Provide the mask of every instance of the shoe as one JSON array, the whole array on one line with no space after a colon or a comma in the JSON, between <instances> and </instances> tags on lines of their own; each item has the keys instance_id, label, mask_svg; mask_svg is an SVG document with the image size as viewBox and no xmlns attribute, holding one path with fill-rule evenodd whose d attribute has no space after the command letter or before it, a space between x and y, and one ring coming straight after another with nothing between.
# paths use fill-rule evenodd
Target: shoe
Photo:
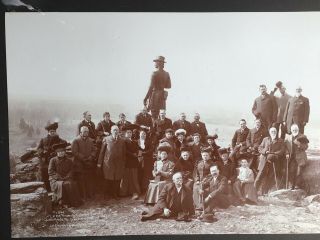
<instances>
[{"instance_id":1,"label":"shoe","mask_svg":"<svg viewBox=\"0 0 320 240\"><path fill-rule=\"evenodd\" d=\"M143 222L147 221L149 219L145 216L142 216L140 220Z\"/></svg>"},{"instance_id":2,"label":"shoe","mask_svg":"<svg viewBox=\"0 0 320 240\"><path fill-rule=\"evenodd\" d=\"M140 214L143 215L147 215L149 213L146 211L144 211Z\"/></svg>"},{"instance_id":3,"label":"shoe","mask_svg":"<svg viewBox=\"0 0 320 240\"><path fill-rule=\"evenodd\" d=\"M131 199L134 200L138 200L139 199L139 195L136 193L134 193Z\"/></svg>"}]
</instances>

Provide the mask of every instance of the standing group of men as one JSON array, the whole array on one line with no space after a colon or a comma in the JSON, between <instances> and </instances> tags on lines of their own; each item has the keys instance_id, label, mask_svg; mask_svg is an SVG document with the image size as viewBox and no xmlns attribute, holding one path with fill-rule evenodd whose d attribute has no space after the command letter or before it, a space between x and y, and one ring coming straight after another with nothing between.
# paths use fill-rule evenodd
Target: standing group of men
<instances>
[{"instance_id":1,"label":"standing group of men","mask_svg":"<svg viewBox=\"0 0 320 240\"><path fill-rule=\"evenodd\" d=\"M167 92L163 89L172 87L169 74L164 69L165 58L161 56L154 60L157 69L152 76L150 86L143 102L145 106L132 123L127 120L125 114L121 113L118 122L113 122L108 112L103 113L103 120L96 125L91 121L91 115L88 111L83 114L83 119L78 125L76 138L72 141L70 150L67 143L56 134L58 123L46 125L48 136L40 141L38 148L40 160L40 178L45 182L47 189L54 191L54 200L60 204L78 205L100 192L107 197L131 196L136 199L148 190L149 181L158 175L167 182L157 197L155 207L141 218L145 221L161 215L166 217L174 216L179 220L188 221L194 210L201 209L206 213L211 213L215 207L227 207L231 203L230 194L234 197L237 204L247 201L255 204L257 199L256 192L261 190L261 194L267 193L274 185L278 188L290 186L293 190L297 185L303 187L301 174L307 159L305 151L308 146L308 140L304 134L304 127L308 121L310 108L308 99L301 95L302 89L298 86L294 97L289 96L281 82L277 83L273 91L268 95L266 85L259 86L261 95L254 101L252 112L256 118L254 128L248 130L245 119L240 119L240 127L233 136L230 148L220 148L216 143L217 135L208 135L205 123L201 122L199 113L195 114L193 122L187 121L185 113L181 113L179 120L173 122L165 115ZM273 95L279 88L280 98ZM162 161L161 168L157 166L156 161ZM73 160L68 156L68 152L72 154ZM205 214L202 218L210 218ZM165 171L163 166L169 166Z\"/></svg>"}]
</instances>

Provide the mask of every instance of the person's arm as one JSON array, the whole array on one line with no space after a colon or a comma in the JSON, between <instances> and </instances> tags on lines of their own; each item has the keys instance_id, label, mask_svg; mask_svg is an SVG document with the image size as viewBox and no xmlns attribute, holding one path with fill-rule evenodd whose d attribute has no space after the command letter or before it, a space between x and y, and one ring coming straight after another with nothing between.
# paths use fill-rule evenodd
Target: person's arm
<instances>
[{"instance_id":1,"label":"person's arm","mask_svg":"<svg viewBox=\"0 0 320 240\"><path fill-rule=\"evenodd\" d=\"M277 120L278 110L278 105L276 101L276 98L273 96L271 96L272 104L272 114L273 112L272 119L272 120L274 124Z\"/></svg>"},{"instance_id":2,"label":"person's arm","mask_svg":"<svg viewBox=\"0 0 320 240\"><path fill-rule=\"evenodd\" d=\"M227 180L224 176L221 180L221 181L218 188L210 193L208 196L210 198L212 198L216 196L217 194L224 193L226 192L228 187Z\"/></svg>"},{"instance_id":3,"label":"person's arm","mask_svg":"<svg viewBox=\"0 0 320 240\"><path fill-rule=\"evenodd\" d=\"M206 129L206 124L204 122L203 125L204 135L207 136L208 134L207 127Z\"/></svg>"},{"instance_id":4,"label":"person's arm","mask_svg":"<svg viewBox=\"0 0 320 240\"><path fill-rule=\"evenodd\" d=\"M252 108L252 112L256 118L257 116L258 118L259 113L257 109L257 102L256 101L258 100L255 100Z\"/></svg>"},{"instance_id":5,"label":"person's arm","mask_svg":"<svg viewBox=\"0 0 320 240\"><path fill-rule=\"evenodd\" d=\"M144 104L145 106L147 101L150 97L153 89L154 83L154 73L151 78L150 85L146 95L143 102L144 102Z\"/></svg>"},{"instance_id":6,"label":"person's arm","mask_svg":"<svg viewBox=\"0 0 320 240\"><path fill-rule=\"evenodd\" d=\"M58 180L59 178L59 177L56 171L56 168L54 159L51 159L49 163L48 169L48 173L49 177L55 180Z\"/></svg>"},{"instance_id":7,"label":"person's arm","mask_svg":"<svg viewBox=\"0 0 320 240\"><path fill-rule=\"evenodd\" d=\"M106 148L107 150L107 143L104 141L103 141L99 155L97 165L99 167L101 167L104 159Z\"/></svg>"},{"instance_id":8,"label":"person's arm","mask_svg":"<svg viewBox=\"0 0 320 240\"><path fill-rule=\"evenodd\" d=\"M165 171L160 171L160 175L165 178L171 178L173 174L174 170L174 168L175 164L170 162L168 164L168 169Z\"/></svg>"},{"instance_id":9,"label":"person's arm","mask_svg":"<svg viewBox=\"0 0 320 240\"><path fill-rule=\"evenodd\" d=\"M233 149L236 145L237 137L237 132L236 130L232 139L232 147Z\"/></svg>"},{"instance_id":10,"label":"person's arm","mask_svg":"<svg viewBox=\"0 0 320 240\"><path fill-rule=\"evenodd\" d=\"M291 99L289 99L286 106L284 113L283 120L283 122L286 122L287 121L287 117L290 104Z\"/></svg>"},{"instance_id":11,"label":"person's arm","mask_svg":"<svg viewBox=\"0 0 320 240\"><path fill-rule=\"evenodd\" d=\"M309 99L307 98L305 98L306 101L305 104L304 121L304 125L306 123L308 123L309 119L310 110Z\"/></svg>"},{"instance_id":12,"label":"person's arm","mask_svg":"<svg viewBox=\"0 0 320 240\"><path fill-rule=\"evenodd\" d=\"M168 207L168 206L166 202L167 197L168 193L168 185L165 185L161 192L160 192L157 203L156 203L158 207L163 209Z\"/></svg>"},{"instance_id":13,"label":"person's arm","mask_svg":"<svg viewBox=\"0 0 320 240\"><path fill-rule=\"evenodd\" d=\"M264 138L262 142L258 148L258 152L261 154L266 154L267 149L266 148L266 144L267 138Z\"/></svg>"},{"instance_id":14,"label":"person's arm","mask_svg":"<svg viewBox=\"0 0 320 240\"><path fill-rule=\"evenodd\" d=\"M72 142L71 147L72 153L74 157L82 161L83 159L84 161L84 155L79 152L80 149L79 148L78 140L76 139Z\"/></svg>"}]
</instances>

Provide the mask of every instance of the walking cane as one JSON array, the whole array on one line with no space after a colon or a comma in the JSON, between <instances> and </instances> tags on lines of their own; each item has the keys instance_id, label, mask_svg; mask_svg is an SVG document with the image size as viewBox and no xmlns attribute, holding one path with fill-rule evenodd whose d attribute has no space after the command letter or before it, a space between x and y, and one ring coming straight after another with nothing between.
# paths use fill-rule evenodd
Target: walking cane
<instances>
[{"instance_id":1,"label":"walking cane","mask_svg":"<svg viewBox=\"0 0 320 240\"><path fill-rule=\"evenodd\" d=\"M286 189L288 189L288 176L289 164L289 160L290 159L286 158Z\"/></svg>"},{"instance_id":2,"label":"walking cane","mask_svg":"<svg viewBox=\"0 0 320 240\"><path fill-rule=\"evenodd\" d=\"M272 165L273 164L274 175L275 177L276 188L278 191L278 186L277 179L275 165L273 161Z\"/></svg>"}]
</instances>

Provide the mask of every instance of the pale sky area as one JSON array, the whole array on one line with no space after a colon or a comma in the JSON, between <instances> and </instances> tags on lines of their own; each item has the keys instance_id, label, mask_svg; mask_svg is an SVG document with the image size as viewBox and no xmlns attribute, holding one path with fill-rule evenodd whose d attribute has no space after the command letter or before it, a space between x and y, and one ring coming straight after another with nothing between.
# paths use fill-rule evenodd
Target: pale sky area
<instances>
[{"instance_id":1,"label":"pale sky area","mask_svg":"<svg viewBox=\"0 0 320 240\"><path fill-rule=\"evenodd\" d=\"M297 85L302 85L304 95L310 99L311 112L310 121L319 121L320 117L319 107L320 97L319 89L320 63L320 13L311 12L307 13L6 13L6 29L8 89L9 98L27 98L31 96L42 99L67 99L73 101L117 103L132 107L132 111L137 112L141 109L143 99L149 86L151 73L154 69L153 59L158 55L165 55L167 63L164 68L170 73L172 84L167 103L168 111L177 114L181 111L215 112L218 108L250 114L254 99L259 95L258 86L264 82L270 92L278 80L283 81L288 93L292 95Z\"/></svg>"}]
</instances>

